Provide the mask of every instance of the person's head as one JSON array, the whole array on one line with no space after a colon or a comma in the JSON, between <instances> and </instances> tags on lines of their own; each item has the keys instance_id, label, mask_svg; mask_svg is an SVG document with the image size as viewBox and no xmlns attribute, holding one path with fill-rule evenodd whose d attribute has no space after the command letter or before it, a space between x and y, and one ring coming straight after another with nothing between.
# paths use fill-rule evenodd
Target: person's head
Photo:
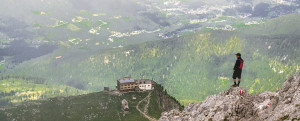
<instances>
[{"instance_id":1,"label":"person's head","mask_svg":"<svg viewBox=\"0 0 300 121\"><path fill-rule=\"evenodd\" d=\"M235 54L237 58L240 57L242 56L240 55L242 54L238 53L236 54Z\"/></svg>"}]
</instances>

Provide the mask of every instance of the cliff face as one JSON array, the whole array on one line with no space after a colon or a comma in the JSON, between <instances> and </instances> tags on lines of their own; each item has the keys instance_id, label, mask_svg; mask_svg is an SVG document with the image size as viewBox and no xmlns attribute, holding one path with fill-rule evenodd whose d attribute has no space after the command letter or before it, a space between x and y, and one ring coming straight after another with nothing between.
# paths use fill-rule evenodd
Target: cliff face
<instances>
[{"instance_id":1,"label":"cliff face","mask_svg":"<svg viewBox=\"0 0 300 121\"><path fill-rule=\"evenodd\" d=\"M158 84L155 86L155 90L153 91L153 95L155 95L157 97L156 102L157 102L159 107L163 110L168 111L173 110L171 109L183 110L183 108L184 106L180 104L178 100L174 99L176 98L171 96L165 91L164 91L162 86Z\"/></svg>"},{"instance_id":2,"label":"cliff face","mask_svg":"<svg viewBox=\"0 0 300 121\"><path fill-rule=\"evenodd\" d=\"M267 121L280 120L300 120L300 71L298 73L288 78L283 84L281 89L276 92L267 92L261 93L257 95L253 95L249 94L245 88L241 87L230 87L230 89L219 94L208 97L204 102L196 103L191 103L187 105L183 111L173 110L168 112L164 112L159 120L162 121L204 121L211 120L215 121L224 120L230 120L251 121L253 120L258 121L262 121L269 120Z\"/></svg>"}]
</instances>

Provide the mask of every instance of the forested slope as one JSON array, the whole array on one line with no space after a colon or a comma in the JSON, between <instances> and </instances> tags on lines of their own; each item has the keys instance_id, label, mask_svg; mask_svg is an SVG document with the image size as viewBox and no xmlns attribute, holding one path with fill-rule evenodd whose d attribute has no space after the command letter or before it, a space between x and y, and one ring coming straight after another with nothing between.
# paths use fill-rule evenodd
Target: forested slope
<instances>
[{"instance_id":1,"label":"forested slope","mask_svg":"<svg viewBox=\"0 0 300 121\"><path fill-rule=\"evenodd\" d=\"M169 93L177 98L184 103L186 102L203 100L209 95L215 94L228 88L231 83L232 70L235 60L234 53L241 52L245 62L245 66L243 73L242 85L251 93L257 93L265 91L276 91L281 85L285 79L299 69L300 57L296 54L300 54L299 27L295 25L293 29L288 29L281 26L293 26L288 24L293 24L300 20L299 14L280 17L265 23L236 31L226 31L220 30L200 32L186 35L182 37L150 42L118 48L112 49L89 51L73 49L61 48L48 55L25 62L21 64L13 70L9 72L9 75L32 76L43 78L49 83L58 84L63 84L85 90L92 91L97 91L102 90L104 86L114 87L117 79L123 76L130 76L136 78L149 78L157 81L164 86ZM287 20L290 22L282 22L282 20ZM58 55L62 57L57 60Z\"/></svg>"}]
</instances>

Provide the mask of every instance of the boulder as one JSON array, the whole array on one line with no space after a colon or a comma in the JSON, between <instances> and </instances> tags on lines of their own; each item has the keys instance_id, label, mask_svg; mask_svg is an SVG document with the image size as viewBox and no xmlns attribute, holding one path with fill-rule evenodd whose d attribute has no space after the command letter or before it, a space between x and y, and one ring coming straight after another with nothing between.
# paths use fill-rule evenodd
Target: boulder
<instances>
[{"instance_id":1,"label":"boulder","mask_svg":"<svg viewBox=\"0 0 300 121\"><path fill-rule=\"evenodd\" d=\"M129 111L129 108L127 100L124 99L121 101L122 105L122 110L125 111Z\"/></svg>"}]
</instances>

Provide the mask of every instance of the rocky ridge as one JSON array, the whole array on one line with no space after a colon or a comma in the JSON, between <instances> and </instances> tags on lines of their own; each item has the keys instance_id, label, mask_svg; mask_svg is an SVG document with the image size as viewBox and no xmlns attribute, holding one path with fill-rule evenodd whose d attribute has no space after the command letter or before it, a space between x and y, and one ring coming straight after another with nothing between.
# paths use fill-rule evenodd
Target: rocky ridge
<instances>
[{"instance_id":1,"label":"rocky ridge","mask_svg":"<svg viewBox=\"0 0 300 121\"><path fill-rule=\"evenodd\" d=\"M252 95L248 93L246 89L242 87L230 87L230 89L220 93L216 95L209 96L205 101L197 103L191 103L186 105L183 111L176 110L172 110L168 112L164 112L159 120L160 121L216 121L225 120L254 121L265 121L288 120L300 120L300 71L298 73L288 78L282 85L281 89L275 92L264 92L256 95Z\"/></svg>"}]
</instances>

